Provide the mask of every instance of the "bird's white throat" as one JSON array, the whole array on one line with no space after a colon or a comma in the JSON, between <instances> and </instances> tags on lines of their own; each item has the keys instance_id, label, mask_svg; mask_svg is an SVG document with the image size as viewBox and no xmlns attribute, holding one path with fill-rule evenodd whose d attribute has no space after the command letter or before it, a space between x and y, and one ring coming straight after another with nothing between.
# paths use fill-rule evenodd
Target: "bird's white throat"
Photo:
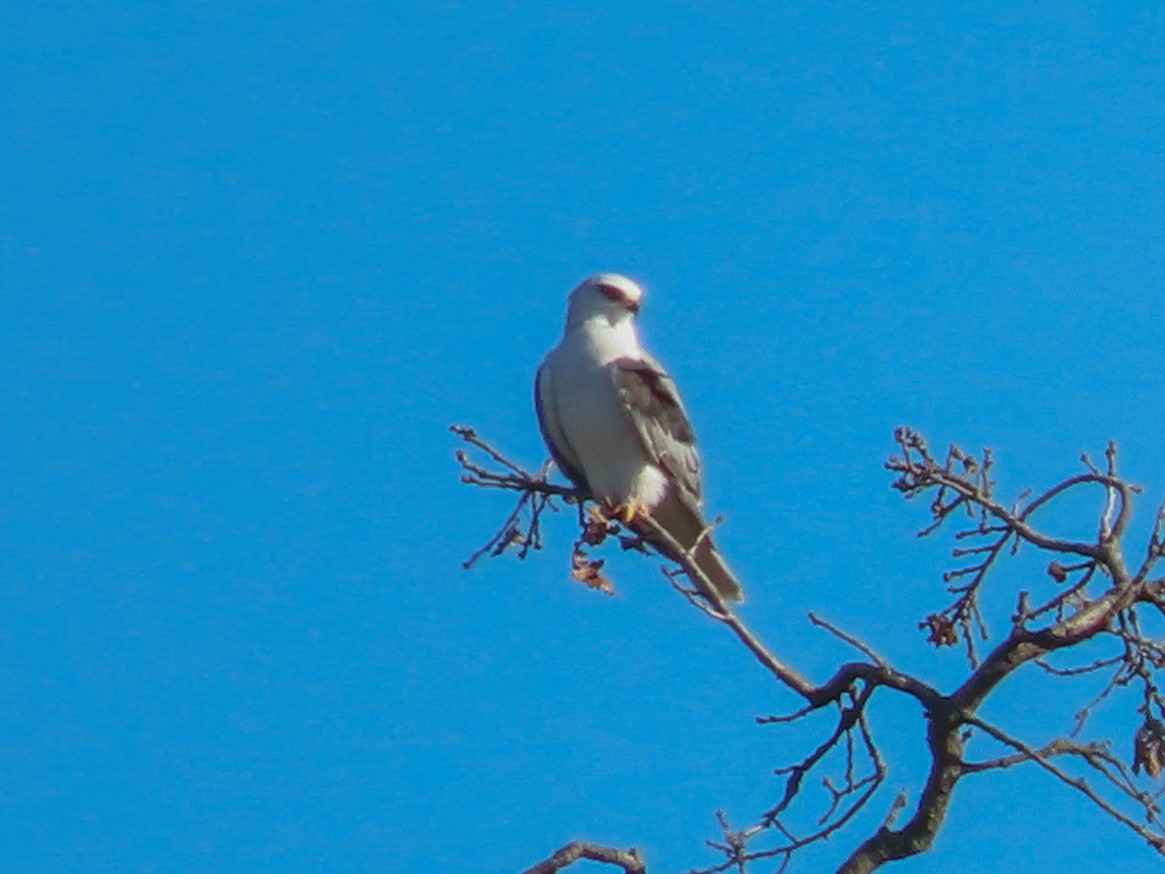
<instances>
[{"instance_id":1,"label":"bird's white throat","mask_svg":"<svg viewBox=\"0 0 1165 874\"><path fill-rule=\"evenodd\" d=\"M621 320L613 324L604 317L596 316L572 328L563 340L568 343L577 343L593 363L603 366L616 359L626 357L639 358L642 354L642 348L634 323L630 318Z\"/></svg>"}]
</instances>

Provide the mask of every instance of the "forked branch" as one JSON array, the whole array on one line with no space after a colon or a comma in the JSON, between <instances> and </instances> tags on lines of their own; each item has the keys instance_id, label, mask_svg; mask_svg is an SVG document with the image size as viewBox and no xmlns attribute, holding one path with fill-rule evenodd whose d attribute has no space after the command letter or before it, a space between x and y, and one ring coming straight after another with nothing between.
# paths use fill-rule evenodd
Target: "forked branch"
<instances>
[{"instance_id":1,"label":"forked branch","mask_svg":"<svg viewBox=\"0 0 1165 874\"><path fill-rule=\"evenodd\" d=\"M1120 477L1115 445L1107 447L1103 468L1082 457L1085 469L1038 494L1026 493L1009 505L997 499L990 451L976 458L951 445L941 462L918 433L902 427L894 435L900 451L885 464L897 477L892 485L908 498L929 496L930 521L919 534L925 536L958 519L951 556L957 564L942 577L952 601L920 622L935 647L964 643L968 657L968 674L946 693L895 667L855 636L812 614L809 620L860 655L818 684L774 652L718 594L690 555L648 516L636 521L652 541L680 560L663 572L694 607L729 630L774 679L804 702L793 714L758 718L760 724L780 726L832 708L837 715L821 741L795 764L775 771L784 780L779 799L746 828L734 829L720 813L721 838L707 843L722 859L702 872L745 871L760 860L778 860L783 872L799 851L835 836L878 796L887 772L871 726L870 709L879 689L915 700L926 716L929 770L913 812L896 828L907 802L901 791L888 804L882 826L860 843L838 871L859 874L928 850L943 823L954 791L963 778L1032 762L1089 797L1099 809L1165 854L1165 835L1156 794L1141 784L1165 771L1165 700L1156 678L1165 661L1165 645L1145 633L1138 610L1165 616L1165 578L1150 577L1165 550L1165 503L1159 511L1140 566L1127 567L1123 547L1138 487ZM484 464L457 453L466 483L518 492L518 502L494 537L467 562L513 550L521 558L540 546L544 511L557 499L578 505L580 532L572 554L572 577L594 587L611 589L602 562L589 554L614 536L624 548L650 551L643 538L596 512L584 513L585 494L548 482L549 465L533 473L510 461L467 428L453 430L488 460ZM1035 661L1049 678L1095 675L1106 679L1098 696L1076 711L1072 730L1038 747L981 720L976 711L1006 677ZM993 635L982 608L992 570L1023 547L1048 553L1047 577L1019 593L1009 627L985 655L978 648ZM1132 770L1100 741L1077 742L1091 714L1114 689L1137 685L1141 693ZM1060 538L1036 526L1036 514L1070 492L1097 488L1103 498L1094 540ZM625 871L647 871L639 855L576 841L526 873L554 872L582 858L623 866ZM1090 640L1103 641L1111 651L1082 666L1056 667L1048 659ZM820 797L817 827L801 834L791 826L793 807L814 803L807 778L819 774ZM978 731L1011 749L995 759L968 762L966 743ZM1067 769L1071 761L1083 765L1097 785Z\"/></svg>"}]
</instances>

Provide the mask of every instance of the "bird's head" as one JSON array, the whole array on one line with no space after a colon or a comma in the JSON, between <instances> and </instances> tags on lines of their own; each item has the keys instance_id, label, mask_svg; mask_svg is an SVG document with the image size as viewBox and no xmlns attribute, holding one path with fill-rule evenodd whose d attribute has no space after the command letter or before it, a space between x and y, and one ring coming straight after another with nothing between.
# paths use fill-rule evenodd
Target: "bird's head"
<instances>
[{"instance_id":1,"label":"bird's head","mask_svg":"<svg viewBox=\"0 0 1165 874\"><path fill-rule=\"evenodd\" d=\"M566 323L568 329L594 318L604 318L613 325L633 320L640 308L645 293L640 285L628 277L614 273L603 273L588 278L570 294Z\"/></svg>"}]
</instances>

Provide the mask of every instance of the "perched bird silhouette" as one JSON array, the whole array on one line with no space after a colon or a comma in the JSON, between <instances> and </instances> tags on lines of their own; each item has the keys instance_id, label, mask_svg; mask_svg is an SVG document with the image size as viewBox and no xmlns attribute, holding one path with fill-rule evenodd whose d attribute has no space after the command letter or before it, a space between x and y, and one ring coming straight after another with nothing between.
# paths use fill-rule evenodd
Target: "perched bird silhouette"
<instances>
[{"instance_id":1,"label":"perched bird silhouette","mask_svg":"<svg viewBox=\"0 0 1165 874\"><path fill-rule=\"evenodd\" d=\"M587 278L569 297L563 338L541 363L535 382L535 400L541 432L557 465L576 486L664 554L678 560L675 548L643 522L650 517L684 550L692 553L696 564L722 598L743 601L742 588L715 545L701 511L700 465L693 429L672 378L642 346L635 322L645 293L637 283L623 275L608 273Z\"/></svg>"}]
</instances>

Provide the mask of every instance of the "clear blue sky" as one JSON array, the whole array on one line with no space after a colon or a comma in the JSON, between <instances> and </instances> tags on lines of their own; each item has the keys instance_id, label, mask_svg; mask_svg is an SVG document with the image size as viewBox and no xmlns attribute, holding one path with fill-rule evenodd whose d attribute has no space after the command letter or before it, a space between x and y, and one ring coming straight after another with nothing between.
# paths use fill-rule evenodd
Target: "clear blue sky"
<instances>
[{"instance_id":1,"label":"clear blue sky","mask_svg":"<svg viewBox=\"0 0 1165 874\"><path fill-rule=\"evenodd\" d=\"M701 439L711 511L727 515L721 544L749 588L748 620L786 657L819 680L850 653L806 623L815 609L930 681L949 685L963 668L958 652L933 652L913 626L943 602L944 543L914 540L925 511L892 495L882 465L894 425L916 424L938 445L994 446L1004 494L1054 482L1116 437L1129 475L1148 487L1136 535L1164 492L1165 16L1126 3L864 4L519 3L5 3L0 19L0 756L0 854L6 871L517 871L575 836L643 848L660 873L707 863L716 807L742 825L779 795L771 769L801 758L811 734L753 725L753 717L795 706L730 639L670 592L651 561L612 556L619 597L606 599L567 581L570 515L551 520L544 553L461 572L459 565L510 508L506 497L459 486L446 425L468 423L531 466L544 457L530 404L533 369L559 335L565 294L589 272L619 269L646 284L645 337L678 379ZM966 782L933 854L893 871L1159 871L1158 856L1030 767ZM1066 728L1090 689L1067 684L1046 695L1016 678L987 713L1034 743ZM885 697L874 721L894 768L875 823L899 786L918 796L920 714ZM1016 563L994 578L1003 616L1017 587L1040 586L1039 564ZM1130 700L1120 697L1099 719L1127 753ZM827 870L853 843L843 836L795 870ZM1058 520L1089 531L1091 504Z\"/></svg>"}]
</instances>

